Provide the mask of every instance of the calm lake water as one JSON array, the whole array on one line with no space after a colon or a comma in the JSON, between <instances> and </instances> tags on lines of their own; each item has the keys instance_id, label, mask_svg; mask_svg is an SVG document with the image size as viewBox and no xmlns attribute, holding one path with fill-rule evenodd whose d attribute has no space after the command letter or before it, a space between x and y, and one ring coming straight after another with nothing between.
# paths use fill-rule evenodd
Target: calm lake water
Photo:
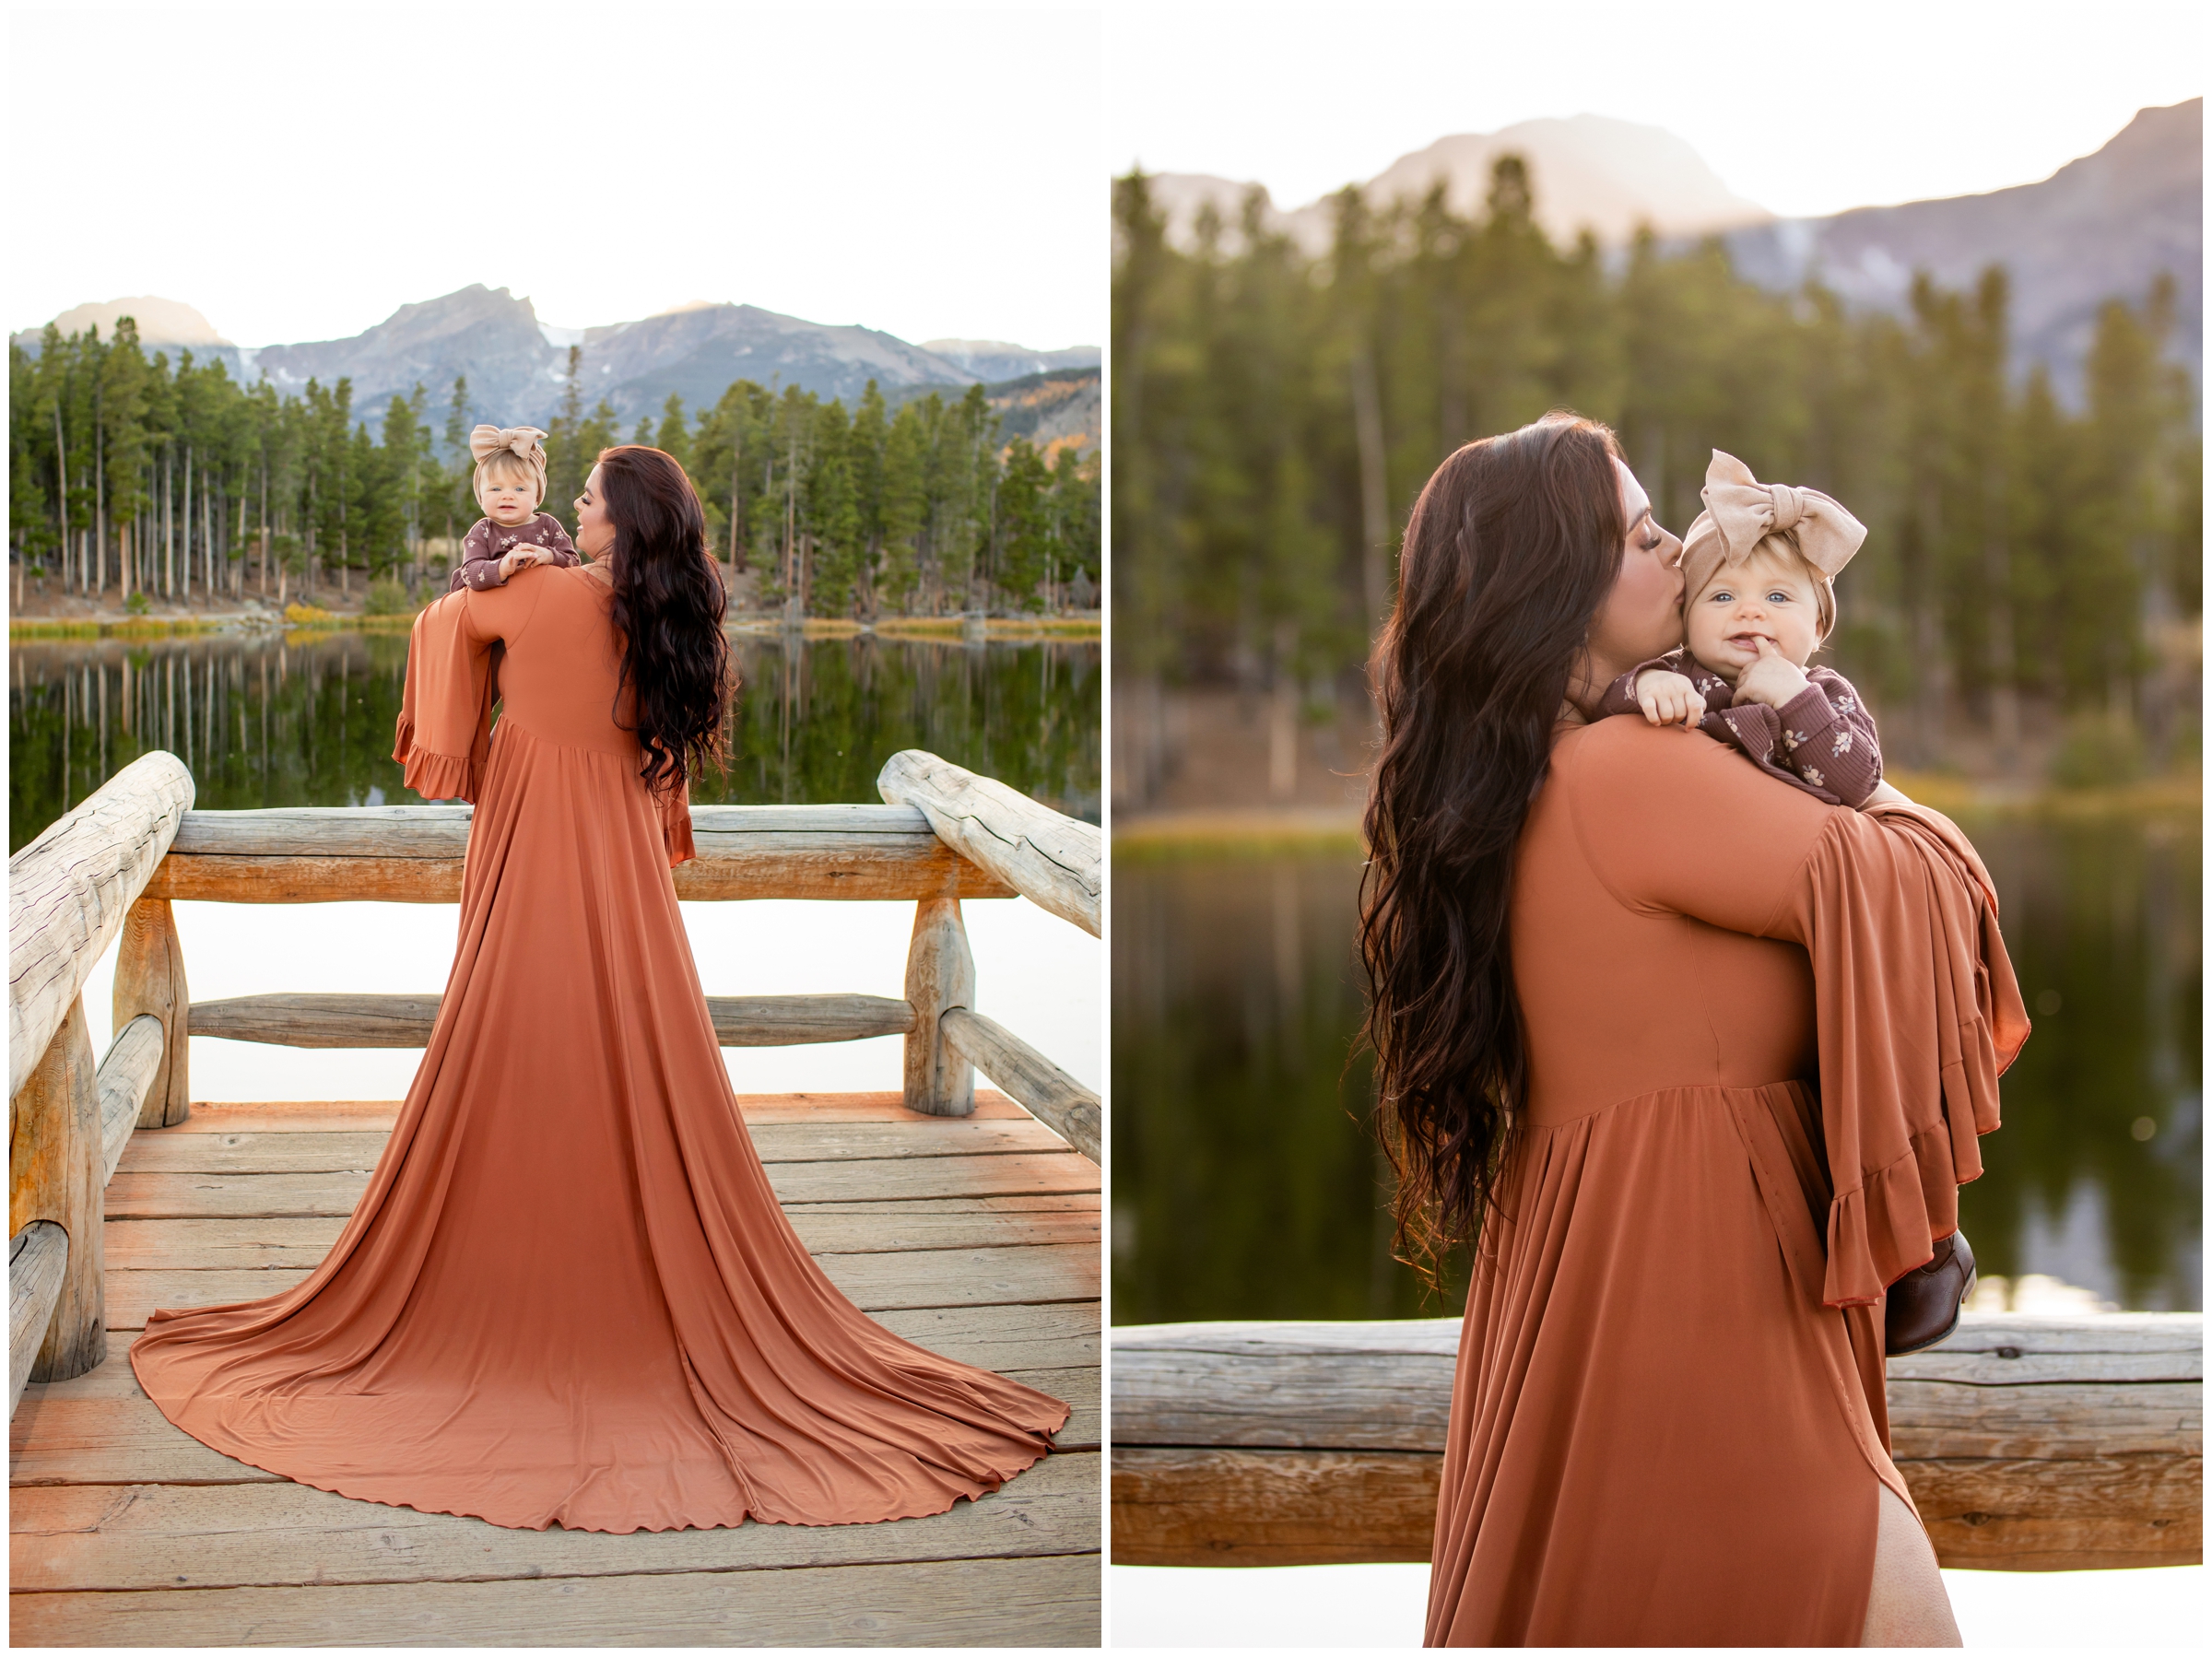
<instances>
[{"instance_id":1,"label":"calm lake water","mask_svg":"<svg viewBox=\"0 0 2212 1657\"><path fill-rule=\"evenodd\" d=\"M10 853L143 752L166 747L191 765L202 809L413 803L391 754L408 641L404 634L330 633L96 641L16 640L10 652ZM733 642L743 682L729 773L693 792L700 803L876 802L875 776L893 751L920 746L1095 824L1100 806L1100 646L1097 640L976 644L871 638L801 640L740 634Z\"/></svg>"},{"instance_id":2,"label":"calm lake water","mask_svg":"<svg viewBox=\"0 0 2212 1657\"><path fill-rule=\"evenodd\" d=\"M1353 945L1359 867L1340 855L1118 860L1114 874L1112 989L1113 1321L1123 1323L1211 1319L1363 1319L1455 1313L1391 1257L1382 1162L1362 1121L1371 1079L1364 1063L1347 1061L1361 1005ZM2201 1310L2200 828L2195 818L2088 823L1965 822L1999 885L2005 931L2036 1031L2003 1085L2004 1128L1982 1141L1986 1174L1961 1191L1961 1217L1984 1276L2045 1274L2126 1310Z\"/></svg>"}]
</instances>

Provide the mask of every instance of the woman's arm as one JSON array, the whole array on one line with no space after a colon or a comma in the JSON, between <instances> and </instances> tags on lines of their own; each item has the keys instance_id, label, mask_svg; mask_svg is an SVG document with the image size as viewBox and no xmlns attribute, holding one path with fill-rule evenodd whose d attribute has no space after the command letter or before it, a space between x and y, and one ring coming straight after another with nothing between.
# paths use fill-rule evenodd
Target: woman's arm
<instances>
[{"instance_id":1,"label":"woman's arm","mask_svg":"<svg viewBox=\"0 0 2212 1657\"><path fill-rule=\"evenodd\" d=\"M1836 808L1762 772L1725 744L1626 719L1605 719L1559 745L1547 787L1564 788L1584 858L1618 899L1641 911L1682 914L1732 930L1760 935L1783 935L1794 883Z\"/></svg>"}]
</instances>

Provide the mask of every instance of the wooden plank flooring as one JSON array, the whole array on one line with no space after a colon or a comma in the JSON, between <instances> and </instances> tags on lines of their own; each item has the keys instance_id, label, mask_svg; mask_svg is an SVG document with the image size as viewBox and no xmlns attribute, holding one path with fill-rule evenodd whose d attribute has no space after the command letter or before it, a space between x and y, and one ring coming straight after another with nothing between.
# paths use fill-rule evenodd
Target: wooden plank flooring
<instances>
[{"instance_id":1,"label":"wooden plank flooring","mask_svg":"<svg viewBox=\"0 0 2212 1657\"><path fill-rule=\"evenodd\" d=\"M1065 1398L1074 1412L1051 1457L992 1495L943 1514L870 1526L766 1526L628 1535L506 1530L478 1521L353 1500L291 1483L219 1454L171 1426L138 1389L125 1356L149 1310L259 1298L301 1279L335 1241L397 1114L391 1101L198 1106L180 1128L135 1134L107 1193L108 1361L76 1381L29 1387L11 1424L11 1642L18 1645L343 1644L610 1645L766 1644L1088 1645L1097 1643L1101 1562L1099 1171L1009 1101L986 1091L970 1119L916 1117L891 1094L758 1096L740 1101L779 1196L799 1234L842 1291L896 1334Z\"/></svg>"}]
</instances>

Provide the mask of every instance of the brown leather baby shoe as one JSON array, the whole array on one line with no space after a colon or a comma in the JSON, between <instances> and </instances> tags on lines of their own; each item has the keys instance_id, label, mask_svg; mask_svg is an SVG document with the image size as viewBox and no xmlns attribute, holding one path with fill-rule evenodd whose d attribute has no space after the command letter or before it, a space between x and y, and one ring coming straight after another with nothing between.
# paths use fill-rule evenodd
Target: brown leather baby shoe
<instances>
[{"instance_id":1,"label":"brown leather baby shoe","mask_svg":"<svg viewBox=\"0 0 2212 1657\"><path fill-rule=\"evenodd\" d=\"M1971 1292L1977 1277L1973 1253L1962 1231L1935 1241L1932 1260L1888 1286L1885 1306L1886 1353L1893 1357L1916 1352L1947 1339L1957 1327L1963 1302Z\"/></svg>"}]
</instances>

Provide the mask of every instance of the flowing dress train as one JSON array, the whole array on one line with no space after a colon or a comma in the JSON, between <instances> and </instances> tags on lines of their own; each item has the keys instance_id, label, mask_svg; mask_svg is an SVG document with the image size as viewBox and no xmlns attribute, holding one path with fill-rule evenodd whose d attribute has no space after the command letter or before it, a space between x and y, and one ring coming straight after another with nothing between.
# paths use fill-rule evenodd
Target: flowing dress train
<instances>
[{"instance_id":1,"label":"flowing dress train","mask_svg":"<svg viewBox=\"0 0 2212 1657\"><path fill-rule=\"evenodd\" d=\"M294 1289L253 1303L153 1314L130 1357L146 1393L177 1426L221 1452L305 1484L372 1501L480 1517L504 1526L624 1532L767 1522L856 1523L936 1512L989 1490L1044 1455L1069 1411L1040 1392L916 1347L870 1321L828 1281L785 1219L739 1114L696 974L668 870L692 853L685 801L656 802L639 779L640 746L614 717L619 656L605 580L591 568L527 570L502 587L449 593L416 621L397 746L409 787L428 797L474 800L455 959L427 1052L364 1195L324 1263ZM495 648L502 710L490 734Z\"/></svg>"}]
</instances>

